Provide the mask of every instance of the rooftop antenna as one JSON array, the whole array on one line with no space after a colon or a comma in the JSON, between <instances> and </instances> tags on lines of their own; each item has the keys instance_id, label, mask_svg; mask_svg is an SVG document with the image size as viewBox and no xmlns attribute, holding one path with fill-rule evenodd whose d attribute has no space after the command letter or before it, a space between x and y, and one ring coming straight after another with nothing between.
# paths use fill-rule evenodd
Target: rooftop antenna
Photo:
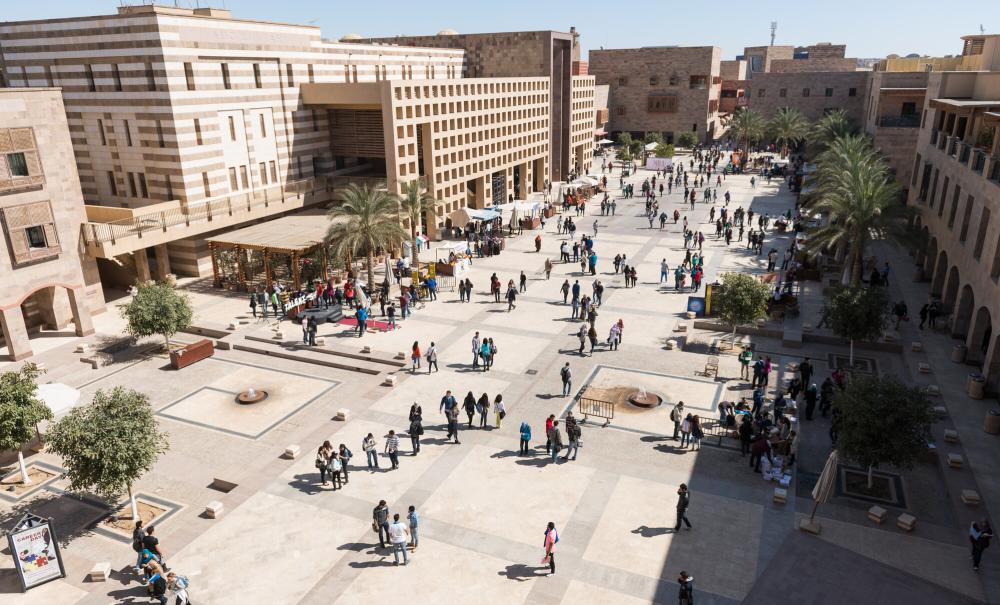
<instances>
[{"instance_id":1,"label":"rooftop antenna","mask_svg":"<svg viewBox=\"0 0 1000 605\"><path fill-rule=\"evenodd\" d=\"M773 20L770 24L770 46L774 45L776 33L778 22Z\"/></svg>"},{"instance_id":2,"label":"rooftop antenna","mask_svg":"<svg viewBox=\"0 0 1000 605\"><path fill-rule=\"evenodd\" d=\"M979 27L981 35L984 35L985 33L985 29L983 25L981 24L980 23Z\"/></svg>"}]
</instances>

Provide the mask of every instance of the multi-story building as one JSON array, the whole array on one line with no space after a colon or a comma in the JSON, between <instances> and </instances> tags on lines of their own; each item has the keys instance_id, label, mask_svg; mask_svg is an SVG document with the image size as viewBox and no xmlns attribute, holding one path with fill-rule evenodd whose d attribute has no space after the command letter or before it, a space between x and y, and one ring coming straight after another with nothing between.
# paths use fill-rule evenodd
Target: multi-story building
<instances>
[{"instance_id":1,"label":"multi-story building","mask_svg":"<svg viewBox=\"0 0 1000 605\"><path fill-rule=\"evenodd\" d=\"M0 214L5 245L0 253L0 273L3 277L3 286L0 290L0 333L9 358L19 360L32 355L29 333L41 329L59 330L72 323L76 335L93 334L91 314L104 310L104 299L94 260L82 254L80 224L85 221L84 204L68 125L60 91L52 88L0 89Z\"/></svg>"},{"instance_id":2,"label":"multi-story building","mask_svg":"<svg viewBox=\"0 0 1000 605\"><path fill-rule=\"evenodd\" d=\"M646 47L634 49L592 50L589 57L589 70L599 84L610 85L608 131L613 133L626 132L639 139L649 132L660 133L667 142L673 142L681 132L693 132L699 141L710 141L720 134L719 105L721 84L720 69L720 48L711 46L698 47Z\"/></svg>"},{"instance_id":3,"label":"multi-story building","mask_svg":"<svg viewBox=\"0 0 1000 605\"><path fill-rule=\"evenodd\" d=\"M930 72L927 77L926 101L923 107L910 184L908 203L921 211L917 224L926 241L917 251L917 261L931 285L932 294L939 297L950 320L947 327L955 338L966 344L968 362L980 366L990 388L995 390L1000 382L1000 219L1000 49L1000 35L965 37L967 54L974 57L980 71Z\"/></svg>"},{"instance_id":4,"label":"multi-story building","mask_svg":"<svg viewBox=\"0 0 1000 605\"><path fill-rule=\"evenodd\" d=\"M899 183L905 188L911 180L914 156L920 124L921 112L924 105L928 72L924 71L895 72L869 72L863 129L872 139L873 143L885 156Z\"/></svg>"}]
</instances>

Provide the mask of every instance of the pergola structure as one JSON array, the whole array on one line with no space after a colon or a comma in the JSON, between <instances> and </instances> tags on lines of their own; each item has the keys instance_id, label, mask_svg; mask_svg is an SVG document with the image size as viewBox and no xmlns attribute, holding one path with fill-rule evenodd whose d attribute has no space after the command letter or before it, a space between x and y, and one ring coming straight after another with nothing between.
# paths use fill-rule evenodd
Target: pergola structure
<instances>
[{"instance_id":1,"label":"pergola structure","mask_svg":"<svg viewBox=\"0 0 1000 605\"><path fill-rule=\"evenodd\" d=\"M313 279L327 280L328 261L323 240L329 225L323 211L309 211L257 224L209 238L208 243L211 252L214 282L215 287L233 287L240 290L251 290L260 285L269 290L275 280L289 280L296 291L301 288L304 276L307 282Z\"/></svg>"}]
</instances>

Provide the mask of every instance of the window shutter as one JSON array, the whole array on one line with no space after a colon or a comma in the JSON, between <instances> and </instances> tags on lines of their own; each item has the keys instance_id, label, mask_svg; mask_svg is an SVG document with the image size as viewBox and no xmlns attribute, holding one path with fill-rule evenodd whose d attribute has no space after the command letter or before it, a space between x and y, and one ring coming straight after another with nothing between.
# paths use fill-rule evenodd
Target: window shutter
<instances>
[{"instance_id":1,"label":"window shutter","mask_svg":"<svg viewBox=\"0 0 1000 605\"><path fill-rule=\"evenodd\" d=\"M29 247L27 237L23 229L11 230L9 234L14 258L14 264L20 264L25 263L31 260L31 256Z\"/></svg>"},{"instance_id":2,"label":"window shutter","mask_svg":"<svg viewBox=\"0 0 1000 605\"><path fill-rule=\"evenodd\" d=\"M58 235L54 223L49 223L44 225L43 225L47 246L47 254L52 255L59 254L61 251Z\"/></svg>"},{"instance_id":3,"label":"window shutter","mask_svg":"<svg viewBox=\"0 0 1000 605\"><path fill-rule=\"evenodd\" d=\"M32 178L42 176L42 170L37 151L25 151L24 154L28 170L29 178Z\"/></svg>"}]
</instances>

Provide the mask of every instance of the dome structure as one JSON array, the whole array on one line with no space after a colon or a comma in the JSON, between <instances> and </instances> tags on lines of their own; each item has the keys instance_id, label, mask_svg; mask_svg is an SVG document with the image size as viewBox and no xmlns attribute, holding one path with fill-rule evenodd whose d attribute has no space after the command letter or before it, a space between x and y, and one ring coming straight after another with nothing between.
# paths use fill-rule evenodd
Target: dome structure
<instances>
[{"instance_id":1,"label":"dome structure","mask_svg":"<svg viewBox=\"0 0 1000 605\"><path fill-rule=\"evenodd\" d=\"M437 36L453 36L458 35L458 31L448 28L450 29L444 29L438 32Z\"/></svg>"}]
</instances>

